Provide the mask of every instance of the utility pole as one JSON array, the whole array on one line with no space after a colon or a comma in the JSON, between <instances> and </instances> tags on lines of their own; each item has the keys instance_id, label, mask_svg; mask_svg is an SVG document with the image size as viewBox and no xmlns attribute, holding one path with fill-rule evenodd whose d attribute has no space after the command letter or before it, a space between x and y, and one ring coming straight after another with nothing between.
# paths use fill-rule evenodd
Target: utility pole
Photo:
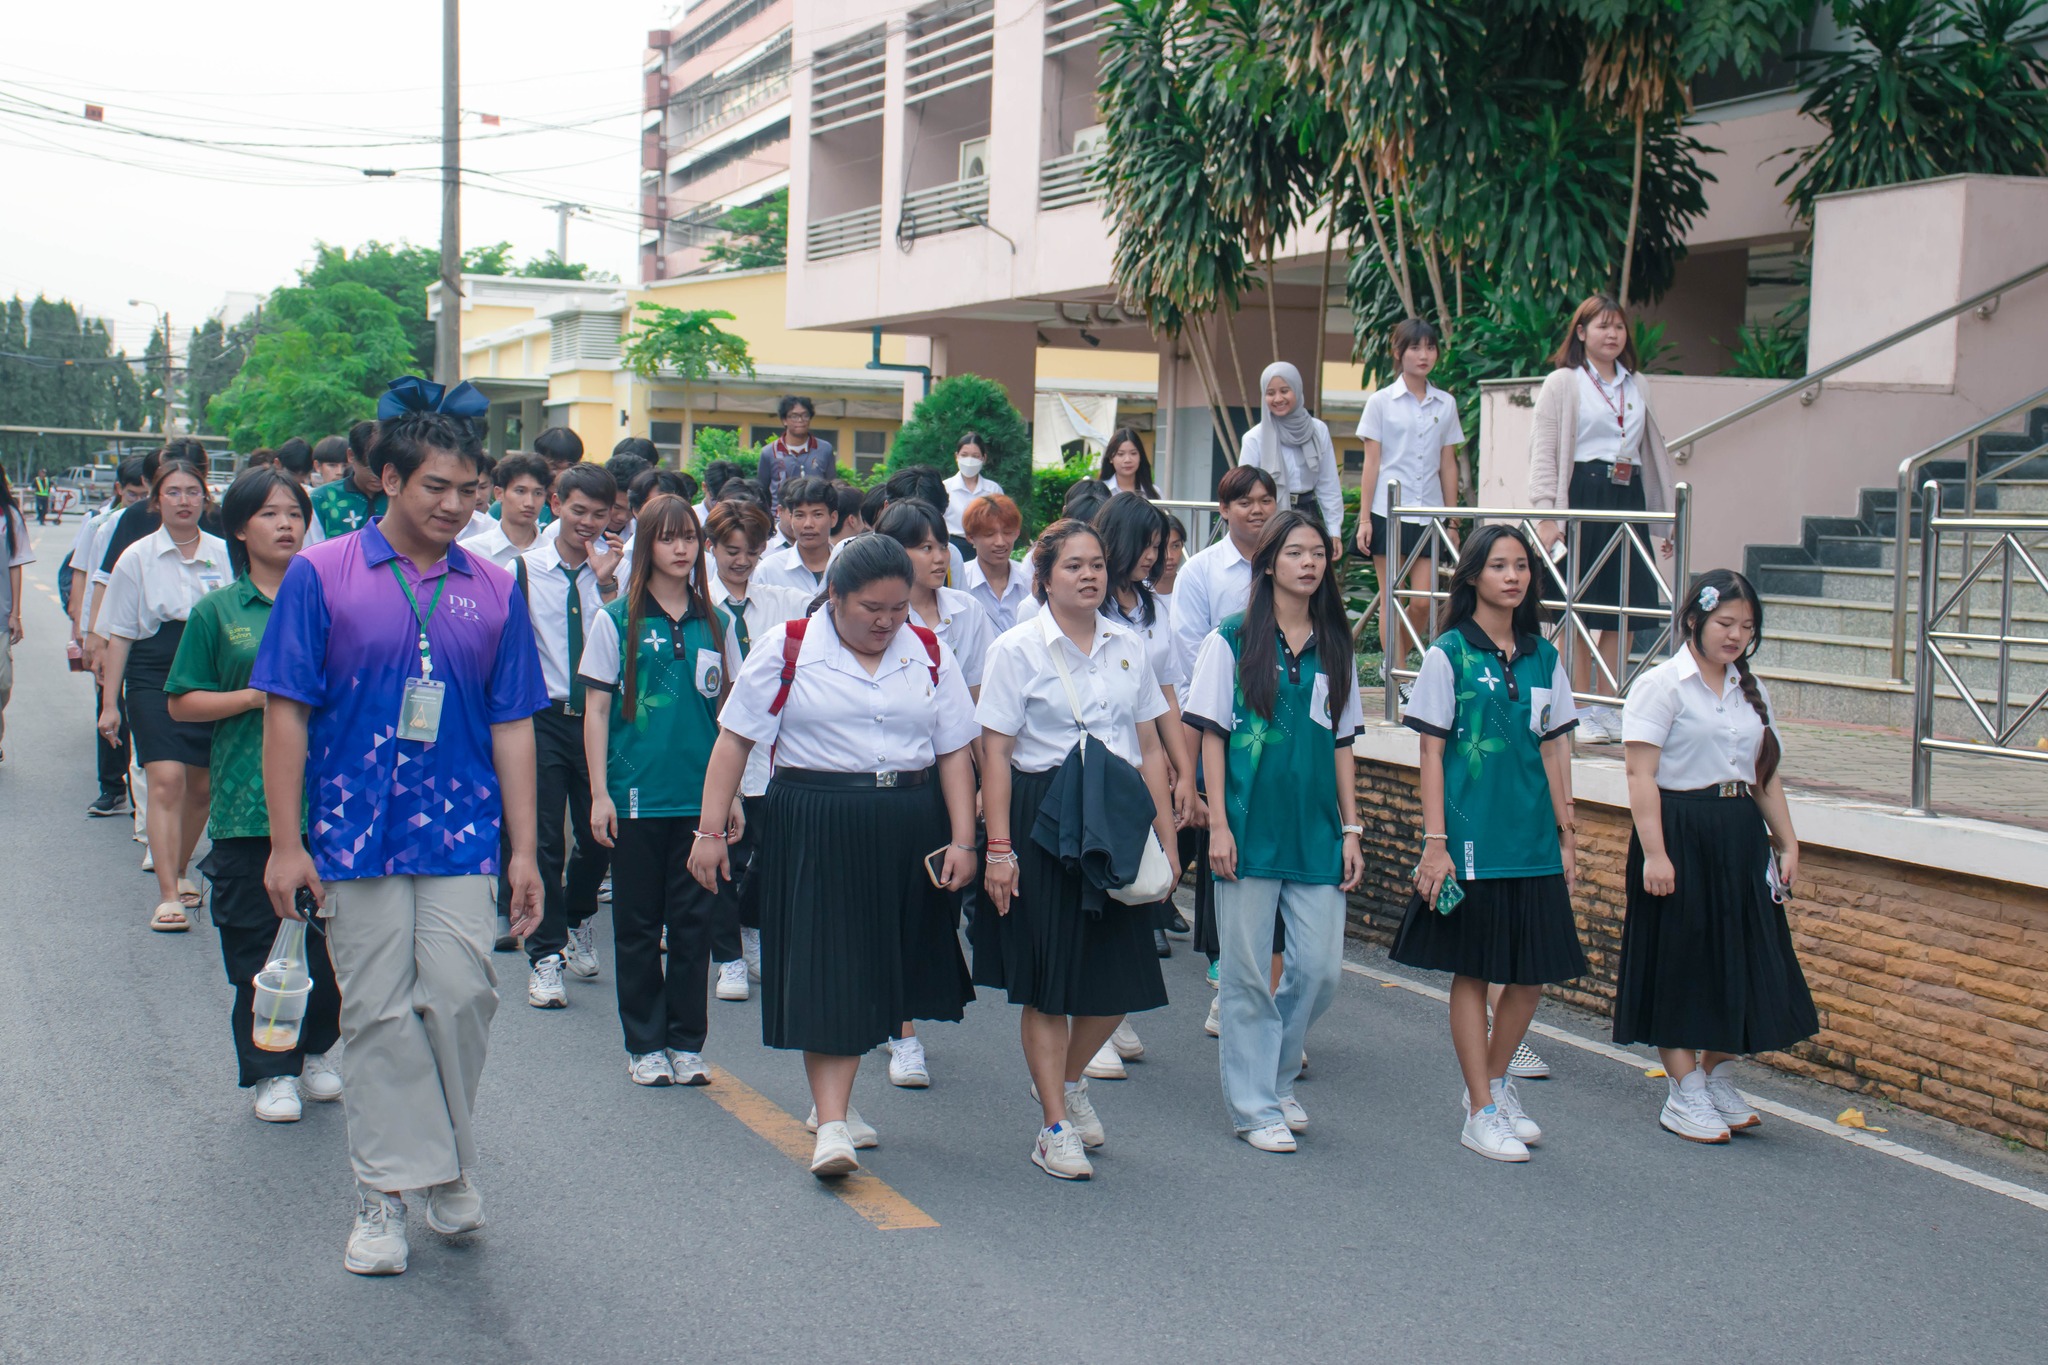
<instances>
[{"instance_id":1,"label":"utility pole","mask_svg":"<svg viewBox=\"0 0 2048 1365\"><path fill-rule=\"evenodd\" d=\"M558 217L558 231L556 256L557 260L566 263L568 259L567 244L568 223L571 215L586 211L588 206L564 202L547 205L548 210L555 212Z\"/></svg>"},{"instance_id":2,"label":"utility pole","mask_svg":"<svg viewBox=\"0 0 2048 1365\"><path fill-rule=\"evenodd\" d=\"M435 330L435 381L451 387L461 378L460 333L461 271L459 175L459 67L458 0L442 0L443 80L442 141L442 221L439 310Z\"/></svg>"}]
</instances>

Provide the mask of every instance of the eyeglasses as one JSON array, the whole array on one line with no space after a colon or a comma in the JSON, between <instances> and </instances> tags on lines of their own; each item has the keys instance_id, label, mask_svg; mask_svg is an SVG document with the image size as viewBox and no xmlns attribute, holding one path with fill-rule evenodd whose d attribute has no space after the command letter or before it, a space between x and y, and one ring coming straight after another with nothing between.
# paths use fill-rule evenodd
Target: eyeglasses
<instances>
[{"instance_id":1,"label":"eyeglasses","mask_svg":"<svg viewBox=\"0 0 2048 1365\"><path fill-rule=\"evenodd\" d=\"M158 499L171 501L204 500L206 493L204 489L176 488L167 487L159 490Z\"/></svg>"}]
</instances>

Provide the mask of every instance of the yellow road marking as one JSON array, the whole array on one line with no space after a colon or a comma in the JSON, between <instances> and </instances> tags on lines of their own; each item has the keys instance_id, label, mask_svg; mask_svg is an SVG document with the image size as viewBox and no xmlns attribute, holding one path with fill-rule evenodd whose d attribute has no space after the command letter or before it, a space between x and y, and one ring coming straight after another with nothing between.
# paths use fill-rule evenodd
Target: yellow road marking
<instances>
[{"instance_id":1,"label":"yellow road marking","mask_svg":"<svg viewBox=\"0 0 2048 1365\"><path fill-rule=\"evenodd\" d=\"M786 1156L808 1168L814 1148L814 1136L792 1115L721 1067L707 1067L714 1082L703 1090L709 1098ZM853 1175L822 1184L873 1226L884 1231L936 1228L941 1224L883 1181L864 1170Z\"/></svg>"}]
</instances>

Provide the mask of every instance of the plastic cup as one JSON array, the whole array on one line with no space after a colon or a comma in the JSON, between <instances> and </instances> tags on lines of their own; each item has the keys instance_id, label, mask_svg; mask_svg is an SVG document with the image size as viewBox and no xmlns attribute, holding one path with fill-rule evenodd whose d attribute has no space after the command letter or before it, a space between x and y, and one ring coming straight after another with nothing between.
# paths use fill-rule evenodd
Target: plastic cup
<instances>
[{"instance_id":1,"label":"plastic cup","mask_svg":"<svg viewBox=\"0 0 2048 1365\"><path fill-rule=\"evenodd\" d=\"M292 1050L298 1043L312 985L310 977L302 971L267 967L254 977L255 996L252 1013L252 1043L261 1051L283 1052Z\"/></svg>"}]
</instances>

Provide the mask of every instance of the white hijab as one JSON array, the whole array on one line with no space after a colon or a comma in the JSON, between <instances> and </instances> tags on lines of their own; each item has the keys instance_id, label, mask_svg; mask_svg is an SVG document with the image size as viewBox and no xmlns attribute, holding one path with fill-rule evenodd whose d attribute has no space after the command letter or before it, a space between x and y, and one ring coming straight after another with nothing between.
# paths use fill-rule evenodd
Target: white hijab
<instances>
[{"instance_id":1,"label":"white hijab","mask_svg":"<svg viewBox=\"0 0 2048 1365\"><path fill-rule=\"evenodd\" d=\"M1314 487L1321 460L1328 459L1334 464L1335 457L1326 426L1315 419L1306 409L1303 381L1297 367L1287 361L1275 361L1262 372L1260 382L1262 420L1259 425L1262 436L1270 435L1277 446L1270 454L1277 465L1284 459L1278 446L1296 447L1304 466L1303 472L1310 488ZM1275 377L1284 378L1297 395L1296 406L1285 417L1276 417L1266 405L1266 388Z\"/></svg>"}]
</instances>

